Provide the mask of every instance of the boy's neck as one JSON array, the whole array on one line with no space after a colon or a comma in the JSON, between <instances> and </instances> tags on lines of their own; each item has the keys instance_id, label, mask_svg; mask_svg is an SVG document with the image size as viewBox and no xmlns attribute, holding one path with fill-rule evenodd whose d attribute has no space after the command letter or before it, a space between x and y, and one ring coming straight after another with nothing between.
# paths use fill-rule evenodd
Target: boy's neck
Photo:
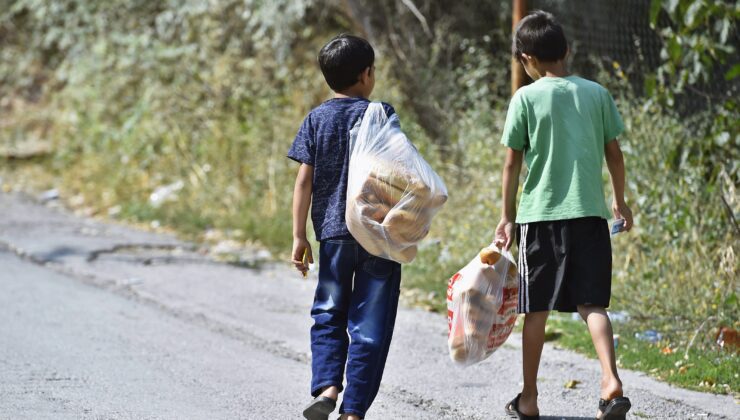
<instances>
[{"instance_id":1,"label":"boy's neck","mask_svg":"<svg viewBox=\"0 0 740 420\"><path fill-rule=\"evenodd\" d=\"M540 75L540 78L545 77L566 77L570 75L564 60L560 60L555 62L540 62L538 66L537 70Z\"/></svg>"},{"instance_id":2,"label":"boy's neck","mask_svg":"<svg viewBox=\"0 0 740 420\"><path fill-rule=\"evenodd\" d=\"M355 85L341 91L335 91L334 98L363 98L367 99L365 92L363 92L362 88L356 85Z\"/></svg>"}]
</instances>

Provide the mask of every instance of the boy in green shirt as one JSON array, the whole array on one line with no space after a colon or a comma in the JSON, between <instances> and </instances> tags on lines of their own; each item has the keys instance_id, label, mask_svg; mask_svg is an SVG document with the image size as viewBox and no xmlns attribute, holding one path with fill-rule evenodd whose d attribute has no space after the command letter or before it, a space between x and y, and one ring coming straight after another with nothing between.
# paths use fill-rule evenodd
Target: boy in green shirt
<instances>
[{"instance_id":1,"label":"boy in green shirt","mask_svg":"<svg viewBox=\"0 0 740 420\"><path fill-rule=\"evenodd\" d=\"M625 175L623 157L616 137L622 132L624 127L613 100L608 91L598 84L569 74L564 61L568 51L567 42L562 28L548 12L536 11L524 18L517 26L512 47L514 55L522 64L534 83L519 89L511 99L501 143L508 148L503 174L503 216L496 230L496 243L507 249L511 246L517 225L520 279L518 312L526 314L523 333L523 390L505 409L511 417L522 419L539 419L536 378L543 346L545 326L549 311L578 312L587 324L602 368L601 393L597 418L605 420L623 419L631 406L629 399L623 396L622 384L617 372L612 329L607 313L611 291L611 247L607 220L609 216L602 184L602 162L606 159L614 195L612 211L616 219L624 219L623 232L632 228L632 214L624 199ZM517 214L516 197L522 160L526 161L528 169Z\"/></svg>"}]
</instances>

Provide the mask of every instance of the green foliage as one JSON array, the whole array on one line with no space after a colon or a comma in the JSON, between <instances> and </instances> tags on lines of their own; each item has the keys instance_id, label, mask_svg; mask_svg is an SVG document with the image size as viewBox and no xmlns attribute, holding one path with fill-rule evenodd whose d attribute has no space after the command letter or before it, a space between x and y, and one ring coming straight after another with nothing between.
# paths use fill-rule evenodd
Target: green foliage
<instances>
[{"instance_id":1,"label":"green foliage","mask_svg":"<svg viewBox=\"0 0 740 420\"><path fill-rule=\"evenodd\" d=\"M723 195L722 185L731 188L738 179L731 180L717 156L724 153L728 161L738 161L737 148L728 145L722 148L698 136L664 111L648 102L641 107L639 103L628 107L624 115L628 130L623 140L627 165L630 197L636 216L636 237L617 237L615 244L615 295L634 316L653 321L655 326L684 324L684 330L690 330L710 316L716 317L718 323L733 324L738 318L738 306L723 303L736 291L737 263L735 256L738 234L723 202L735 198ZM686 293L676 293L678 287Z\"/></svg>"},{"instance_id":2,"label":"green foliage","mask_svg":"<svg viewBox=\"0 0 740 420\"><path fill-rule=\"evenodd\" d=\"M315 52L339 24L328 11L310 7L311 2L282 1L266 2L236 0L214 3L199 1L114 1L110 2L19 0L3 12L0 27L11 36L3 39L3 66L12 68L1 88L7 97L24 98L44 111L33 120L20 120L27 135L41 136L53 143L57 151L55 164L70 189L82 192L104 208L131 201L138 210L132 214L156 215L188 230L209 226L237 225L267 243L285 246L290 237L289 214L291 196L283 189L290 184L295 166L284 157L298 122L307 110L328 93L315 66ZM148 195L157 187L179 180L186 182L177 200L153 211L145 211ZM303 18L316 23L316 27L304 28ZM199 212L199 218L175 216ZM11 109L20 99L10 102Z\"/></svg>"},{"instance_id":3,"label":"green foliage","mask_svg":"<svg viewBox=\"0 0 740 420\"><path fill-rule=\"evenodd\" d=\"M740 65L737 61L737 22L740 17L740 5L732 1L696 0L651 0L650 17L651 26L656 29L665 43L660 54L664 64L657 70L657 77L669 96L674 93L681 93L686 87L710 82L717 67L725 68L724 77L728 80L734 80L740 73ZM648 95L653 93L655 79L650 78L648 86Z\"/></svg>"},{"instance_id":4,"label":"green foliage","mask_svg":"<svg viewBox=\"0 0 740 420\"><path fill-rule=\"evenodd\" d=\"M432 142L442 147L455 143L457 133L454 128L459 117L468 109L483 103L490 105L507 102L510 89L508 73L510 64L510 3L491 0L459 0L453 4L444 1L402 2L394 0L346 0L350 6L349 15L353 17L357 28L366 34L385 54L388 73L397 82L402 95L401 104L412 113Z\"/></svg>"}]
</instances>

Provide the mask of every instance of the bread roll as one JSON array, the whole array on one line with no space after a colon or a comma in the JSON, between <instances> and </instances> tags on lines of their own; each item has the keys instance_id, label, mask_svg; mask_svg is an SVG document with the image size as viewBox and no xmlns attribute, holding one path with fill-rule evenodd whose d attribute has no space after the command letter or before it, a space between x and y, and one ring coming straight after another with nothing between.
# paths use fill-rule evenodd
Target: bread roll
<instances>
[{"instance_id":1,"label":"bread roll","mask_svg":"<svg viewBox=\"0 0 740 420\"><path fill-rule=\"evenodd\" d=\"M367 181L365 185L358 196L353 200L359 203L370 204L380 204L381 200L376 196L374 188L367 187Z\"/></svg>"},{"instance_id":2,"label":"bread roll","mask_svg":"<svg viewBox=\"0 0 740 420\"><path fill-rule=\"evenodd\" d=\"M373 255L380 255L385 244L385 240L379 232L381 227L378 225L373 226L363 222L361 217L346 217L347 226L355 239L367 252ZM357 215L358 209L361 213L364 209L359 208L360 204L355 201L348 202L348 213L351 215Z\"/></svg>"},{"instance_id":3,"label":"bread roll","mask_svg":"<svg viewBox=\"0 0 740 420\"><path fill-rule=\"evenodd\" d=\"M398 170L394 170L387 165L376 162L374 169L370 171L369 177L374 178L384 184L394 188L388 191L392 193L391 197L397 197L397 191L401 191L407 195L413 200L416 208L433 209L439 207L447 201L447 195L443 194L439 191L432 192L429 186L417 178Z\"/></svg>"},{"instance_id":4,"label":"bread roll","mask_svg":"<svg viewBox=\"0 0 740 420\"><path fill-rule=\"evenodd\" d=\"M375 183L375 193L383 204L384 203L392 207L398 204L405 195L405 188L398 187L385 182L377 178L371 177L368 179Z\"/></svg>"},{"instance_id":5,"label":"bread roll","mask_svg":"<svg viewBox=\"0 0 740 420\"><path fill-rule=\"evenodd\" d=\"M470 306L471 308L480 307L487 304L486 295L480 291L476 289L468 289L460 292L459 297L464 304Z\"/></svg>"},{"instance_id":6,"label":"bread roll","mask_svg":"<svg viewBox=\"0 0 740 420\"><path fill-rule=\"evenodd\" d=\"M403 209L418 212L426 212L430 210L435 210L447 201L447 195L437 194L432 196L428 187L424 184L420 182L409 185L405 192L403 199L399 204Z\"/></svg>"},{"instance_id":7,"label":"bread roll","mask_svg":"<svg viewBox=\"0 0 740 420\"><path fill-rule=\"evenodd\" d=\"M463 344L457 347L452 347L450 350L450 354L452 359L457 362L466 362L468 359L468 351Z\"/></svg>"},{"instance_id":8,"label":"bread roll","mask_svg":"<svg viewBox=\"0 0 740 420\"><path fill-rule=\"evenodd\" d=\"M434 195L429 187L420 180L409 185L408 189L416 202L416 205L421 208L430 209L435 209L444 204L447 200L448 196L440 191L435 191Z\"/></svg>"},{"instance_id":9,"label":"bread roll","mask_svg":"<svg viewBox=\"0 0 740 420\"><path fill-rule=\"evenodd\" d=\"M442 206L447 200L448 198L449 197L445 194L436 194L428 200L427 204L427 208L431 209L435 209Z\"/></svg>"},{"instance_id":10,"label":"bread roll","mask_svg":"<svg viewBox=\"0 0 740 420\"><path fill-rule=\"evenodd\" d=\"M389 166L384 164L377 164L370 172L369 177L375 178L380 181L397 189L403 190L407 190L410 186L416 182L411 176Z\"/></svg>"},{"instance_id":11,"label":"bread roll","mask_svg":"<svg viewBox=\"0 0 740 420\"><path fill-rule=\"evenodd\" d=\"M390 209L389 206L382 203L369 203L361 205L361 212L362 216L366 217L378 223L383 223L384 220Z\"/></svg>"},{"instance_id":12,"label":"bread roll","mask_svg":"<svg viewBox=\"0 0 740 420\"><path fill-rule=\"evenodd\" d=\"M489 265L494 265L498 262L501 257L500 252L495 249L486 247L481 250L479 254L482 263Z\"/></svg>"},{"instance_id":13,"label":"bread roll","mask_svg":"<svg viewBox=\"0 0 740 420\"><path fill-rule=\"evenodd\" d=\"M395 206L403 196L405 190L399 189L376 178L371 176L366 179L363 185L360 193L356 199L369 203L382 203L390 207Z\"/></svg>"},{"instance_id":14,"label":"bread roll","mask_svg":"<svg viewBox=\"0 0 740 420\"><path fill-rule=\"evenodd\" d=\"M417 253L417 246L413 245L401 250L393 249L390 250L390 259L394 260L401 263L410 263L415 257Z\"/></svg>"},{"instance_id":15,"label":"bread roll","mask_svg":"<svg viewBox=\"0 0 740 420\"><path fill-rule=\"evenodd\" d=\"M391 240L397 244L411 243L415 243L426 237L429 231L430 220L426 216L408 211L399 209L392 209L387 215L384 220L383 225L386 229Z\"/></svg>"},{"instance_id":16,"label":"bread roll","mask_svg":"<svg viewBox=\"0 0 740 420\"><path fill-rule=\"evenodd\" d=\"M409 184L407 188L413 195L417 197L421 200L428 200L432 195L431 189L426 184L421 181L414 181Z\"/></svg>"},{"instance_id":17,"label":"bread roll","mask_svg":"<svg viewBox=\"0 0 740 420\"><path fill-rule=\"evenodd\" d=\"M449 345L454 348L464 346L464 334L460 328L454 330L454 335L451 335L449 339Z\"/></svg>"},{"instance_id":18,"label":"bread roll","mask_svg":"<svg viewBox=\"0 0 740 420\"><path fill-rule=\"evenodd\" d=\"M516 280L517 278L517 268L515 264L510 262L508 270L508 275L514 279Z\"/></svg>"}]
</instances>

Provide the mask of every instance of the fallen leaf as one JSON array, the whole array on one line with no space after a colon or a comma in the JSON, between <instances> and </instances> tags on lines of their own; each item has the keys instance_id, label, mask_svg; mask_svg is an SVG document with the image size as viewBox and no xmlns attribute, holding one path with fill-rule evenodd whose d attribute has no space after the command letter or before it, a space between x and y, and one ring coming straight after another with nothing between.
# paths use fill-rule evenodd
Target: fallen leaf
<instances>
[{"instance_id":1,"label":"fallen leaf","mask_svg":"<svg viewBox=\"0 0 740 420\"><path fill-rule=\"evenodd\" d=\"M575 389L577 385L581 383L580 381L576 380L570 380L565 383L564 387L568 389Z\"/></svg>"},{"instance_id":2,"label":"fallen leaf","mask_svg":"<svg viewBox=\"0 0 740 420\"><path fill-rule=\"evenodd\" d=\"M673 352L673 350L668 346L667 346L662 349L661 348L661 353L665 355L672 354Z\"/></svg>"},{"instance_id":3,"label":"fallen leaf","mask_svg":"<svg viewBox=\"0 0 740 420\"><path fill-rule=\"evenodd\" d=\"M688 369L687 366L681 366L678 371L680 373L678 374L683 374L687 372Z\"/></svg>"}]
</instances>

